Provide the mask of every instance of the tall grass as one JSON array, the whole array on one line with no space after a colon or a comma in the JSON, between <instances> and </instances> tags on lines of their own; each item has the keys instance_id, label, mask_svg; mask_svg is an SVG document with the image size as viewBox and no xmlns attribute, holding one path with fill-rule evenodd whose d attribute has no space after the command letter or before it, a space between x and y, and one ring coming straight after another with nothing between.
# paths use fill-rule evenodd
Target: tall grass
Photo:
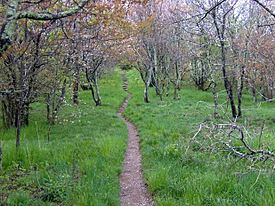
<instances>
[{"instance_id":1,"label":"tall grass","mask_svg":"<svg viewBox=\"0 0 275 206\"><path fill-rule=\"evenodd\" d=\"M212 119L213 106L212 93L199 91L191 86L185 85L180 93L181 98L177 101L173 100L172 96L165 97L165 101L160 101L155 95L153 88L150 92L151 101L149 104L143 103L143 84L135 71L128 72L130 91L134 94L125 113L137 126L139 130L145 177L150 190L154 195L156 205L166 206L199 205L229 205L256 205L275 205L275 173L271 170L262 170L259 168L249 168L251 163L222 153L211 153L191 148L188 153L185 153L185 149L191 138L198 129L198 126L201 122ZM265 126L263 136L264 144L268 145L271 150L275 148L275 143L274 139L275 135L275 116L274 103L264 103L260 105L253 104L250 100L250 95L244 94L243 117L238 123L246 125L251 133L255 136L259 135L259 128L265 119ZM220 118L216 121L221 122L227 122L230 115L230 110L220 110ZM226 105L225 93L219 94L219 103Z\"/></svg>"},{"instance_id":2,"label":"tall grass","mask_svg":"<svg viewBox=\"0 0 275 206\"><path fill-rule=\"evenodd\" d=\"M127 130L123 122L118 119L116 115L116 111L126 95L121 86L120 74L117 72L107 76L100 82L103 104L101 107L95 107L89 91L80 91L80 103L78 107L70 104L71 100L68 95L65 105L60 114L56 125L52 127L50 135L50 142L48 142L48 126L46 122L46 113L45 106L41 101L32 105L31 117L29 126L22 129L22 140L20 148L17 152L15 146L15 133L14 129L6 130L2 127L0 137L3 144L3 169L0 173L0 205L106 205L119 205L119 173L120 175L127 139Z\"/></svg>"}]
</instances>

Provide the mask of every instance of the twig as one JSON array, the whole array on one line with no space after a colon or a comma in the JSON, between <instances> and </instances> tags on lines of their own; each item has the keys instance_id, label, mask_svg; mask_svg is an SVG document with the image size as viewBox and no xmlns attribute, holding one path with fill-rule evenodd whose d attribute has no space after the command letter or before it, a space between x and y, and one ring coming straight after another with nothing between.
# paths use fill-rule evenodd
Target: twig
<instances>
[{"instance_id":1,"label":"twig","mask_svg":"<svg viewBox=\"0 0 275 206\"><path fill-rule=\"evenodd\" d=\"M258 0L252 0L255 2L259 5L270 14L275 18L275 15L272 11L272 10L267 7L262 3Z\"/></svg>"},{"instance_id":2,"label":"twig","mask_svg":"<svg viewBox=\"0 0 275 206\"><path fill-rule=\"evenodd\" d=\"M190 140L185 152L186 155L188 151L192 142L193 142L197 135L199 134L203 127L202 128L203 124L200 124L199 128L197 132L195 134Z\"/></svg>"},{"instance_id":3,"label":"twig","mask_svg":"<svg viewBox=\"0 0 275 206\"><path fill-rule=\"evenodd\" d=\"M226 1L227 0L221 0L221 1L217 3L209 9L208 9L201 19L200 19L198 23L199 23L205 19L209 13L220 5Z\"/></svg>"}]
</instances>

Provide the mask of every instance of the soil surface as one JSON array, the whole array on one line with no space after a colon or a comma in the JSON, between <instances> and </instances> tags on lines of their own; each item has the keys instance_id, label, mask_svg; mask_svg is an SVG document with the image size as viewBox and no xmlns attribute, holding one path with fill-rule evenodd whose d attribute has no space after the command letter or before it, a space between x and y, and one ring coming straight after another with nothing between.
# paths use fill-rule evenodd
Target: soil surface
<instances>
[{"instance_id":1,"label":"soil surface","mask_svg":"<svg viewBox=\"0 0 275 206\"><path fill-rule=\"evenodd\" d=\"M122 77L124 82L123 85L123 89L128 92L128 95L121 106L117 114L125 123L128 129L128 145L123 165L123 169L122 173L120 177L120 198L121 206L153 206L153 201L152 197L147 190L143 177L142 171L141 156L139 146L139 138L137 130L135 126L123 116L123 113L128 104L129 99L131 98L131 94L128 91L128 83L125 73Z\"/></svg>"}]
</instances>

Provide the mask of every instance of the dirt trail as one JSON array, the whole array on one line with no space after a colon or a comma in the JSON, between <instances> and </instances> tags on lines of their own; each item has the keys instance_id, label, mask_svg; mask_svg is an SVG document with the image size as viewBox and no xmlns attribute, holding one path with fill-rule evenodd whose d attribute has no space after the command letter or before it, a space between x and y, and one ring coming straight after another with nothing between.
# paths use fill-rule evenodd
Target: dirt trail
<instances>
[{"instance_id":1,"label":"dirt trail","mask_svg":"<svg viewBox=\"0 0 275 206\"><path fill-rule=\"evenodd\" d=\"M123 116L123 113L128 104L129 99L131 98L131 94L128 91L128 83L127 78L124 73L122 77L123 79L123 89L128 92L128 95L121 106L117 114L125 123L128 129L128 145L123 165L123 169L122 173L120 177L120 198L121 206L153 206L153 201L151 196L148 192L146 186L144 182L142 173L141 156L139 148L139 139L136 127L129 121Z\"/></svg>"}]
</instances>

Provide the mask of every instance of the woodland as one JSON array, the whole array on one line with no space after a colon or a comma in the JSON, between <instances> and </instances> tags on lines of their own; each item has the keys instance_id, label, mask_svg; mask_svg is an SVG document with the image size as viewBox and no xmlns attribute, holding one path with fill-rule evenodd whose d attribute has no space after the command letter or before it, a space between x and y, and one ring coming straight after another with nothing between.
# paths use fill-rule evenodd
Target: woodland
<instances>
[{"instance_id":1,"label":"woodland","mask_svg":"<svg viewBox=\"0 0 275 206\"><path fill-rule=\"evenodd\" d=\"M114 205L131 206L146 205L173 206L202 205L275 206L275 18L275 0L269 0L0 0L0 206L80 205L89 206Z\"/></svg>"}]
</instances>

